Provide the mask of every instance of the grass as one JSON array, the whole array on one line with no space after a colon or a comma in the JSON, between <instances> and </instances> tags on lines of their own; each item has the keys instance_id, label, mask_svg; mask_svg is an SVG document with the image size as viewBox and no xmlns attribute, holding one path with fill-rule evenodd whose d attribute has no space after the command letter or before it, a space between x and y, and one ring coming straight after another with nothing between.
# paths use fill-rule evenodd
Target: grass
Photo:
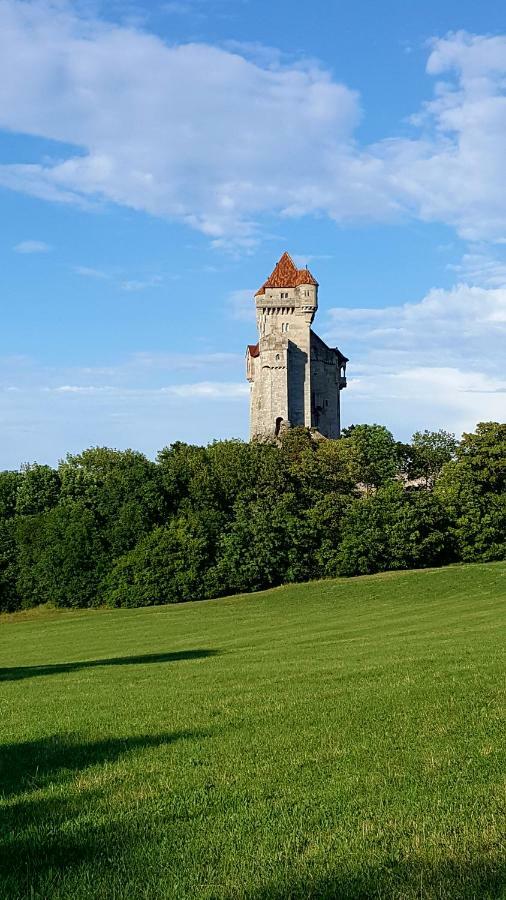
<instances>
[{"instance_id":1,"label":"grass","mask_svg":"<svg viewBox=\"0 0 506 900\"><path fill-rule=\"evenodd\" d=\"M281 898L505 898L504 831L504 670L506 564L489 564L304 584L226 600L126 611L39 612L3 618L0 625L0 897L56 900L81 898L275 900Z\"/></svg>"}]
</instances>

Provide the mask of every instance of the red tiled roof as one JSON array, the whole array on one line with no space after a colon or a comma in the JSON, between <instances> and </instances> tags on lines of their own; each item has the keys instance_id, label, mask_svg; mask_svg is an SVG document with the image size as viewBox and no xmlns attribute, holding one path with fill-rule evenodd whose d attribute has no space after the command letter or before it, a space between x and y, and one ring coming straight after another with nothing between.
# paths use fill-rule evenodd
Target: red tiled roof
<instances>
[{"instance_id":1,"label":"red tiled roof","mask_svg":"<svg viewBox=\"0 0 506 900\"><path fill-rule=\"evenodd\" d=\"M317 281L312 275L307 268L298 269L289 254L285 252L280 259L269 277L257 292L257 295L265 293L265 288L274 288L295 287L302 284L309 284L318 285Z\"/></svg>"},{"instance_id":2,"label":"red tiled roof","mask_svg":"<svg viewBox=\"0 0 506 900\"><path fill-rule=\"evenodd\" d=\"M254 358L258 357L259 355L259 345L258 343L254 345L248 345L247 350L248 348L249 355Z\"/></svg>"}]
</instances>

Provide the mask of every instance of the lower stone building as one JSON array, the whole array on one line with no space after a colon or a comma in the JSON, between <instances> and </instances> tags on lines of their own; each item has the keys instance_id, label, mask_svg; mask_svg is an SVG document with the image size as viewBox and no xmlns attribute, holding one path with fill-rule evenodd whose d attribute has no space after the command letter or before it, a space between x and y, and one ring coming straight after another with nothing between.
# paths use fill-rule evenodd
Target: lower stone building
<instances>
[{"instance_id":1,"label":"lower stone building","mask_svg":"<svg viewBox=\"0 0 506 900\"><path fill-rule=\"evenodd\" d=\"M340 434L340 392L346 385L346 357L336 348L331 348L310 328L318 307L318 283L307 268L298 269L288 253L284 253L271 274L255 295L256 316L259 339L257 344L248 346L246 358L247 377L251 384L250 439L269 440L277 437L282 428L301 425L315 430L326 438L338 438Z\"/></svg>"}]
</instances>

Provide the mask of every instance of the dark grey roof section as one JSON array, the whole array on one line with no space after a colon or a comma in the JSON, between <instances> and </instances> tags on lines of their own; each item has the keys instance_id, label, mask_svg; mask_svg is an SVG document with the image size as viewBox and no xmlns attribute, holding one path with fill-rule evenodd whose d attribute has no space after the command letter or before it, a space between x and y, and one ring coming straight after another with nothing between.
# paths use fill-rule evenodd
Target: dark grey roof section
<instances>
[{"instance_id":1,"label":"dark grey roof section","mask_svg":"<svg viewBox=\"0 0 506 900\"><path fill-rule=\"evenodd\" d=\"M331 352L335 352L338 356L338 361L340 365L343 365L350 360L344 356L338 348L330 348L311 328L311 337L325 349Z\"/></svg>"}]
</instances>

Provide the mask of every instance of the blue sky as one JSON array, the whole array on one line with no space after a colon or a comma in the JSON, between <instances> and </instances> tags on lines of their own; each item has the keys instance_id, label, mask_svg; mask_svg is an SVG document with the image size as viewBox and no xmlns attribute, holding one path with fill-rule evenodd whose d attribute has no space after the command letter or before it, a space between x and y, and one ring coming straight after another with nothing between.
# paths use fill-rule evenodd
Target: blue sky
<instances>
[{"instance_id":1,"label":"blue sky","mask_svg":"<svg viewBox=\"0 0 506 900\"><path fill-rule=\"evenodd\" d=\"M314 272L320 283L320 307L314 329L350 357L349 386L342 398L344 422L380 421L404 439L419 427L471 430L479 420L505 417L506 257L506 21L502 2L315 2L306 5L262 0L179 0L145 3L0 1L0 468L35 460L50 462L94 444L140 448L150 455L175 439L197 442L247 434L248 388L244 378L244 347L256 338L252 295L285 249Z\"/></svg>"}]
</instances>

